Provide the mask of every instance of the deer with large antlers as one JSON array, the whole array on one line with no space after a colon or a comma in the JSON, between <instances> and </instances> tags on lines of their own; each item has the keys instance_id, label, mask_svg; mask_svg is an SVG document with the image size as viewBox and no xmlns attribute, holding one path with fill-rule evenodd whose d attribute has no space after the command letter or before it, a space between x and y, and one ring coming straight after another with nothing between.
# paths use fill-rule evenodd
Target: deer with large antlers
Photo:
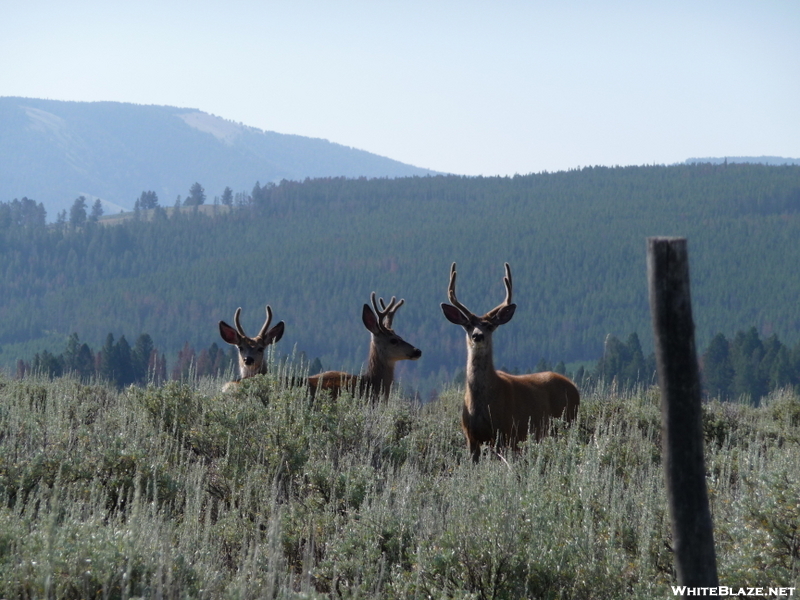
<instances>
[{"instance_id":1,"label":"deer with large antlers","mask_svg":"<svg viewBox=\"0 0 800 600\"><path fill-rule=\"evenodd\" d=\"M266 305L266 320L258 334L252 338L246 335L240 322L241 307L237 308L234 317L235 329L223 321L219 321L219 328L222 340L238 348L239 380L226 383L223 387L223 392L234 390L240 380L252 377L259 374L267 374L267 362L264 357L266 347L280 340L284 333L285 323L281 321L271 329L272 312L271 307Z\"/></svg>"},{"instance_id":2,"label":"deer with large antlers","mask_svg":"<svg viewBox=\"0 0 800 600\"><path fill-rule=\"evenodd\" d=\"M475 463L479 461L481 444L486 443L493 447L502 445L514 448L527 437L530 430L538 441L547 433L551 419L560 417L570 422L576 418L579 404L579 393L575 385L567 378L554 372L514 375L495 370L493 363L492 336L496 329L510 321L517 307L512 302L512 281L510 267L506 262L504 282L507 296L501 304L479 318L456 299L456 264L452 263L448 294L451 304L442 303L441 307L445 317L452 323L462 326L466 332L467 352L466 390L461 421L468 448Z\"/></svg>"},{"instance_id":3,"label":"deer with large antlers","mask_svg":"<svg viewBox=\"0 0 800 600\"><path fill-rule=\"evenodd\" d=\"M319 390L328 390L333 397L337 397L342 389L361 394L369 393L373 401L382 396L384 400L388 399L394 377L395 363L401 360L418 360L421 356L421 351L404 340L392 330L395 313L404 303L403 299L397 301L393 296L388 305L380 298L380 308L376 300L376 294L371 292L372 310L368 304L363 304L362 321L371 335L371 340L366 372L360 375L355 375L339 371L330 371L309 377L308 384L312 399Z\"/></svg>"}]
</instances>

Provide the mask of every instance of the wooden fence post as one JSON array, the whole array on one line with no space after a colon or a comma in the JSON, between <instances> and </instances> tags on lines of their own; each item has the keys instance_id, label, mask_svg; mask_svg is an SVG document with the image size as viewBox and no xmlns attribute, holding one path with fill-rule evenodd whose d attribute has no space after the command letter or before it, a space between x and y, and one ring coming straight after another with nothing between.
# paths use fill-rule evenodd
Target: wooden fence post
<instances>
[{"instance_id":1,"label":"wooden fence post","mask_svg":"<svg viewBox=\"0 0 800 600\"><path fill-rule=\"evenodd\" d=\"M691 304L687 245L685 238L648 238L647 271L658 375L661 394L663 460L672 526L674 556L678 584L690 587L718 587L718 582L712 525L707 492L703 451L704 444L702 425L701 388L695 343Z\"/></svg>"}]
</instances>

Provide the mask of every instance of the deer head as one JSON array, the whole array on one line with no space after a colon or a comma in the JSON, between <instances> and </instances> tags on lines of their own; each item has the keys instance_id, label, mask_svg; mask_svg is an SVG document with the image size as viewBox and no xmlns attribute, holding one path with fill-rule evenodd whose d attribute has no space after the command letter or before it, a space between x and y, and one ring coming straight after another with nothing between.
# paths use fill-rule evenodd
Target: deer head
<instances>
[{"instance_id":1,"label":"deer head","mask_svg":"<svg viewBox=\"0 0 800 600\"><path fill-rule=\"evenodd\" d=\"M241 307L236 310L234 317L235 329L223 321L219 322L220 333L223 340L229 344L237 347L238 351L240 378L243 379L266 373L266 363L264 359L264 352L267 346L280 340L283 335L285 324L281 321L271 329L269 328L272 318L272 310L268 304L266 308L267 319L258 334L252 338L246 335L240 322Z\"/></svg>"},{"instance_id":2,"label":"deer head","mask_svg":"<svg viewBox=\"0 0 800 600\"><path fill-rule=\"evenodd\" d=\"M504 282L506 290L506 297L501 304L480 317L473 313L457 300L455 289L457 273L455 262L451 267L450 280L448 288L448 298L453 305L442 303L441 307L445 317L452 323L462 326L467 334L468 344L477 347L483 344L488 346L491 341L491 336L496 328L509 322L515 313L516 305L512 303L512 278L509 264L505 262L505 271Z\"/></svg>"},{"instance_id":3,"label":"deer head","mask_svg":"<svg viewBox=\"0 0 800 600\"><path fill-rule=\"evenodd\" d=\"M404 303L403 299L397 301L394 295L387 306L382 297L379 299L380 307L376 299L376 295L373 291L371 295L372 310L368 304L363 304L362 315L362 320L366 328L372 335L371 353L375 352L380 361L387 364L392 364L400 360L418 360L421 356L421 351L404 340L392 330L392 324L396 312Z\"/></svg>"},{"instance_id":4,"label":"deer head","mask_svg":"<svg viewBox=\"0 0 800 600\"><path fill-rule=\"evenodd\" d=\"M418 360L421 356L421 351L404 340L392 330L392 324L395 313L404 302L393 297L387 306L382 297L378 302L373 291L371 295L372 309L368 304L363 304L362 321L371 334L371 340L367 368L362 375L354 375L340 371L329 371L309 377L308 382L312 397L321 389L329 391L336 398L342 389L349 389L354 393L363 393L368 389L374 401L381 397L388 399L391 387L394 381L395 362L402 360Z\"/></svg>"}]
</instances>

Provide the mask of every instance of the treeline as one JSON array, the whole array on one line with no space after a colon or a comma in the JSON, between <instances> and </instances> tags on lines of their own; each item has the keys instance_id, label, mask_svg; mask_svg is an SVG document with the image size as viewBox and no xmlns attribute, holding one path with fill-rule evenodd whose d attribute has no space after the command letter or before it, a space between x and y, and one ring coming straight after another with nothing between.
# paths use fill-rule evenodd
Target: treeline
<instances>
[{"instance_id":1,"label":"treeline","mask_svg":"<svg viewBox=\"0 0 800 600\"><path fill-rule=\"evenodd\" d=\"M203 349L220 340L216 324L241 307L245 329L260 326L267 303L286 326L281 352L304 351L333 369L359 370L366 357L369 338L360 320L360 308L374 290L380 296L407 300L395 323L398 333L424 352L419 362L401 367L405 380L420 386L419 378L443 381L465 365L463 334L443 319L438 304L446 300L449 264L458 262L465 303L480 312L502 300L502 264L512 265L517 310L513 322L497 333L495 363L528 373L541 361L573 363L596 360L614 349L606 341L606 333L638 331L645 358L653 346L645 281L645 238L651 235L680 235L689 239L698 346L706 347L716 332L757 327L758 331L776 331L792 345L800 339L800 280L795 276L800 256L800 167L732 164L596 168L510 177L414 177L399 179L329 179L257 184L247 194L222 190L216 211L201 184L187 185L185 198L168 207L152 192L142 192L135 213L109 227L95 206L80 197L54 225L46 225L44 208L29 197L0 204L0 361L10 369L18 357L32 359L32 348L58 350L72 331L98 348L109 331L148 331L161 351L174 357L186 344Z\"/></svg>"},{"instance_id":2,"label":"treeline","mask_svg":"<svg viewBox=\"0 0 800 600\"><path fill-rule=\"evenodd\" d=\"M82 343L74 332L69 338L63 352L57 355L46 350L36 354L31 361L18 360L16 366L16 378L23 378L29 374L44 375L52 378L68 375L76 376L83 381L101 380L121 387L131 385L161 384L168 380L186 380L192 377L220 377L230 372L237 363L236 349L225 352L215 342L209 347L198 352L187 342L171 362L172 368L168 371L167 356L155 349L151 336L145 333L138 336L132 348L123 334L117 341L110 332L103 346L97 351L92 350L87 343Z\"/></svg>"},{"instance_id":3,"label":"treeline","mask_svg":"<svg viewBox=\"0 0 800 600\"><path fill-rule=\"evenodd\" d=\"M600 383L617 386L619 389L630 390L637 385L642 384L647 386L656 383L656 366L655 355L651 353L645 356L637 333L631 333L624 342L613 335L606 336L602 355L598 360L593 370L579 370L576 374L576 380L585 386Z\"/></svg>"},{"instance_id":4,"label":"treeline","mask_svg":"<svg viewBox=\"0 0 800 600\"><path fill-rule=\"evenodd\" d=\"M99 379L119 386L155 384L159 385L168 380L186 380L190 378L229 376L237 367L237 350L232 347L226 352L215 343L198 352L187 342L168 365L166 355L159 352L149 334L140 334L132 348L123 334L117 341L109 332L104 345L95 352L74 333L69 338L64 351L57 355L44 351L35 355L32 361L17 360L16 377L22 378L31 373L54 377L70 374L87 381ZM752 327L746 331L738 331L730 341L722 333L715 335L700 357L700 366L705 395L708 399L733 400L745 398L757 406L765 395L778 389L800 386L800 343L789 349L774 334L762 340L756 328ZM628 392L641 385L649 386L657 383L655 354L644 355L638 334L632 332L624 342L612 334L605 337L603 354L592 367L579 366L575 371L568 371L564 362L560 360L554 365L543 359L535 365L533 372L553 371L571 377L583 390L601 384ZM318 357L310 365L310 373L320 372L323 367ZM306 366L310 364L302 352L297 363ZM463 381L463 372L455 380ZM514 373L521 371L502 367Z\"/></svg>"},{"instance_id":5,"label":"treeline","mask_svg":"<svg viewBox=\"0 0 800 600\"><path fill-rule=\"evenodd\" d=\"M711 397L725 400L749 397L753 403L758 404L758 400L774 390L792 386L800 386L800 342L790 348L783 344L775 333L762 341L756 328L752 327L746 331L738 331L730 341L722 333L714 336L702 357L701 365L706 392Z\"/></svg>"},{"instance_id":6,"label":"treeline","mask_svg":"<svg viewBox=\"0 0 800 600\"><path fill-rule=\"evenodd\" d=\"M733 400L745 398L756 405L770 392L780 389L800 386L800 342L792 347L784 345L775 333L763 340L754 326L745 331L738 331L730 340L722 333L716 334L699 358L705 397L710 399ZM602 383L615 386L622 390L630 390L639 385L648 386L657 383L655 354L644 355L637 333L632 333L624 342L612 335L607 336L604 346L604 352L593 369L579 368L573 376L576 382L584 387ZM537 367L537 371L550 370Z\"/></svg>"}]
</instances>

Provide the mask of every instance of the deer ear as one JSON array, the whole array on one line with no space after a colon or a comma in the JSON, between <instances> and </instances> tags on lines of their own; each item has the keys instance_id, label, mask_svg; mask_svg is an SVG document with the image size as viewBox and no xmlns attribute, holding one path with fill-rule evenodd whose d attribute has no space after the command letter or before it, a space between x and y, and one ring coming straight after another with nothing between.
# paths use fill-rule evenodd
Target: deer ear
<instances>
[{"instance_id":1,"label":"deer ear","mask_svg":"<svg viewBox=\"0 0 800 600\"><path fill-rule=\"evenodd\" d=\"M372 334L377 335L380 331L380 327L377 316L373 312L369 305L365 304L364 303L362 311L362 320L365 326Z\"/></svg>"},{"instance_id":2,"label":"deer ear","mask_svg":"<svg viewBox=\"0 0 800 600\"><path fill-rule=\"evenodd\" d=\"M269 330L265 338L266 340L266 345L277 343L282 337L284 333L285 329L285 323L281 321Z\"/></svg>"},{"instance_id":3,"label":"deer ear","mask_svg":"<svg viewBox=\"0 0 800 600\"><path fill-rule=\"evenodd\" d=\"M239 335L237 331L233 328L223 321L219 321L219 328L222 339L227 343L235 346L239 344Z\"/></svg>"},{"instance_id":4,"label":"deer ear","mask_svg":"<svg viewBox=\"0 0 800 600\"><path fill-rule=\"evenodd\" d=\"M458 325L465 327L469 325L469 321L463 313L455 307L446 303L442 303L441 308L446 319L452 323Z\"/></svg>"},{"instance_id":5,"label":"deer ear","mask_svg":"<svg viewBox=\"0 0 800 600\"><path fill-rule=\"evenodd\" d=\"M504 307L496 314L495 319L497 325L501 325L505 324L510 321L514 314L516 309L516 304L510 304Z\"/></svg>"}]
</instances>

